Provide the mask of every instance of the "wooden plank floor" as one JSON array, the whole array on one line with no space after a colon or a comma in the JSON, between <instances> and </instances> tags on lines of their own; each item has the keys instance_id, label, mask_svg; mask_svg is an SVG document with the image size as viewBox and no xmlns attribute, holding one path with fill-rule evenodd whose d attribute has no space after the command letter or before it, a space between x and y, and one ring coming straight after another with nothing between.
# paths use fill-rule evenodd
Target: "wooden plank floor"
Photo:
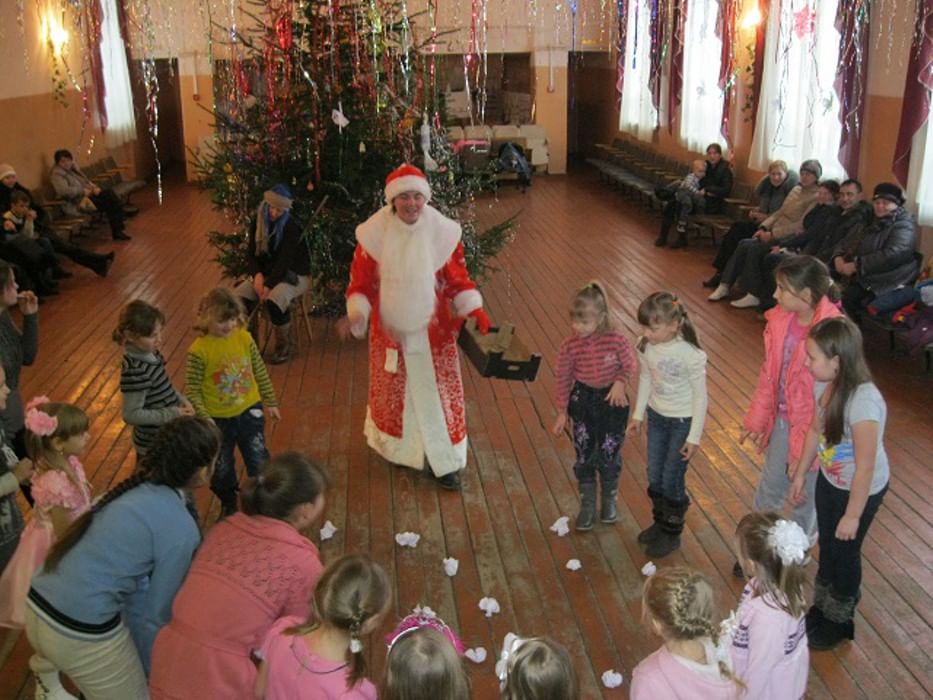
<instances>
[{"instance_id":1,"label":"wooden plank floor","mask_svg":"<svg viewBox=\"0 0 933 700\"><path fill-rule=\"evenodd\" d=\"M469 464L462 494L440 492L430 479L388 465L368 450L361 434L367 385L365 344L338 342L332 320L314 318L314 342L290 363L270 370L282 402L283 421L270 429L273 450L300 449L327 464L334 478L327 516L340 529L321 549L326 560L345 552L367 552L385 565L397 583L395 613L400 616L416 604L428 604L459 629L468 647L485 646L490 660L471 668L476 699L497 697L493 666L496 648L506 633L551 634L572 650L585 698L625 698L632 668L659 643L640 627L641 567L646 561L634 538L649 521L643 441L625 444L620 523L559 539L548 528L560 515L574 515L577 508L570 441L551 437L547 429L553 418L553 363L558 343L568 334L567 309L571 292L593 277L607 283L615 322L633 338L638 329L634 314L640 299L659 288L671 289L684 298L709 357L710 410L704 442L687 475L693 502L682 550L664 561L696 566L715 581L722 610L733 607L742 585L731 576L731 533L751 502L762 458L736 441L762 357L761 326L752 313L706 303L699 281L710 273L711 248L702 242L685 251L658 250L652 245L658 219L600 184L592 174L583 170L568 177L541 177L525 195L511 189L478 202L479 217L492 222L520 210L521 227L483 290L492 319L514 321L525 341L545 357L536 383L526 384L486 380L464 365L470 443ZM220 279L203 233L230 225L211 209L207 195L169 178L162 208L149 190L139 196L142 213L130 223L134 241L119 246L115 268L105 281L82 271L63 285L64 294L42 306L39 361L23 373L23 397L42 393L86 407L92 418L92 441L85 462L98 492L127 474L134 464L130 435L121 420L118 390L120 349L108 340L121 305L138 296L158 304L168 315L164 352L179 387L197 298ZM931 378L924 375L922 358L891 357L881 334L867 338L872 368L890 407L886 445L892 460L893 483L866 543L863 594L857 618L857 640L835 652L813 654L809 696L815 698L925 698L933 694L933 605L933 574ZM0 672L0 698L31 698L32 683L27 674L28 643L21 637ZM423 535L417 550L397 548L392 536L407 529ZM599 677L611 667L625 674L625 686L605 691ZM497 597L503 612L487 620L477 606L483 595ZM215 520L218 506L203 492L200 504L207 525ZM448 579L440 561L447 555L460 559L460 573ZM384 661L381 649L371 654L372 673L379 676ZM90 245L107 250L108 243L100 232ZM583 562L576 573L564 568L571 557Z\"/></svg>"}]
</instances>

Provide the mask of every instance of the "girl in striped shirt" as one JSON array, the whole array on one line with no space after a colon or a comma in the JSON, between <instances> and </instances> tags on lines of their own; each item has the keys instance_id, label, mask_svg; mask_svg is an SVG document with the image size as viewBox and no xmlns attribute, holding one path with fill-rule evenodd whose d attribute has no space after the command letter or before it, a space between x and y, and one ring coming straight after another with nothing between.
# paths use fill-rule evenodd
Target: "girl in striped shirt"
<instances>
[{"instance_id":1,"label":"girl in striped shirt","mask_svg":"<svg viewBox=\"0 0 933 700\"><path fill-rule=\"evenodd\" d=\"M133 428L133 442L138 456L142 456L147 451L160 427L177 417L194 415L194 409L185 397L174 386L166 369L165 360L160 351L165 316L158 308L142 300L133 300L122 309L117 325L112 334L112 339L124 348L121 370L120 388L123 402L122 412L124 421Z\"/></svg>"},{"instance_id":2,"label":"girl in striped shirt","mask_svg":"<svg viewBox=\"0 0 933 700\"><path fill-rule=\"evenodd\" d=\"M569 418L572 424L572 434L576 455L574 469L581 495L581 507L574 527L580 531L592 530L596 517L597 473L601 484L601 502L600 521L614 524L618 518L616 500L621 464L620 453L624 439L629 410L626 385L633 376L637 367L634 350L628 340L611 326L605 290L598 282L591 282L575 294L570 312L573 334L562 343L559 350L556 373L556 400L559 412L551 431L557 436L563 431Z\"/></svg>"}]
</instances>

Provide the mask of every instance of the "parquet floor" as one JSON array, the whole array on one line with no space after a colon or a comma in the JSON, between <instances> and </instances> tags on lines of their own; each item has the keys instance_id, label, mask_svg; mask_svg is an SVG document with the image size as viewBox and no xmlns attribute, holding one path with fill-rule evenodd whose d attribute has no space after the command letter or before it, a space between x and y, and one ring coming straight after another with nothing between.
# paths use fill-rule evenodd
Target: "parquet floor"
<instances>
[{"instance_id":1,"label":"parquet floor","mask_svg":"<svg viewBox=\"0 0 933 700\"><path fill-rule=\"evenodd\" d=\"M567 177L540 177L525 195L511 189L477 203L480 218L492 222L520 210L521 227L483 290L493 320L512 320L526 343L544 356L537 381L527 384L487 380L463 365L471 449L463 493L440 492L430 479L388 465L368 450L362 436L367 380L365 344L338 342L332 319L313 318L314 342L288 364L270 369L282 403L283 421L270 429L273 450L300 449L328 465L334 480L327 516L339 530L321 549L326 560L348 551L367 552L388 567L397 585L395 615L425 603L458 628L468 647L485 646L490 656L481 666L471 665L475 699L497 698L493 666L497 646L507 632L553 635L572 651L585 698L625 698L632 668L660 643L640 626L641 567L646 561L634 538L650 517L645 491L645 443L633 440L625 444L620 523L558 538L548 528L559 516L576 514L570 441L551 437L547 429L553 417L553 364L557 346L569 331L566 308L573 290L593 277L606 282L615 322L634 338L638 328L633 315L641 298L660 287L678 292L687 304L709 356L710 411L703 445L687 476L693 502L682 550L663 562L694 565L714 580L723 611L734 605L742 585L731 577L731 540L736 522L749 508L762 459L736 441L762 356L761 326L752 313L706 303L699 281L709 274L710 247L702 242L683 252L653 248L657 219L598 183L593 174L582 170ZM169 316L163 351L179 387L197 298L220 279L203 233L228 224L210 206L208 196L177 180L168 180L162 208L150 189L137 197L143 211L130 225L133 242L119 245L116 266L105 281L82 271L64 285L64 294L41 307L40 359L23 373L23 396L42 394L83 405L92 417L92 443L84 461L98 492L129 472L133 463L130 435L120 418L118 388L120 349L108 339L122 303L137 296L158 304ZM933 605L933 557L931 377L924 374L922 358L892 357L881 334L867 338L872 368L890 407L886 445L892 460L893 483L865 546L864 584L855 641L835 652L812 655L810 698L924 698L933 695ZM31 698L32 683L27 676L28 643L21 637L0 673L0 698ZM619 690L604 690L599 677L608 668L623 672L627 681ZM407 529L423 535L416 550L397 548L393 534ZM503 611L488 620L477 606L482 596L495 596ZM207 524L216 519L217 505L203 492L200 505ZM448 579L440 563L446 555L460 559L460 573ZM373 674L382 673L382 648L370 654ZM579 572L564 568L571 557L583 562ZM100 232L91 245L106 250L107 242Z\"/></svg>"}]
</instances>

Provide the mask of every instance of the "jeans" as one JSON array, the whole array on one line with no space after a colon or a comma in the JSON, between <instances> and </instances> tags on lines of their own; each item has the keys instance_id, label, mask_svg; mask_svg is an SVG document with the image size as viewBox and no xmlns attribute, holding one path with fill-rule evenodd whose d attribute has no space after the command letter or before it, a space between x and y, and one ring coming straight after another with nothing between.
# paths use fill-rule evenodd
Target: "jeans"
<instances>
[{"instance_id":1,"label":"jeans","mask_svg":"<svg viewBox=\"0 0 933 700\"><path fill-rule=\"evenodd\" d=\"M235 466L234 448L238 446L249 476L256 476L260 466L270 458L264 439L264 426L265 422L262 403L260 401L238 415L230 418L217 418L213 419L223 436L220 453L211 482L211 489L222 501L226 498L232 498L238 488L238 482Z\"/></svg>"},{"instance_id":2,"label":"jeans","mask_svg":"<svg viewBox=\"0 0 933 700\"><path fill-rule=\"evenodd\" d=\"M685 477L688 461L681 456L680 452L689 433L692 420L690 417L666 417L656 412L649 407L647 411L647 432L648 452L647 456L649 489L672 501L680 502L686 499Z\"/></svg>"},{"instance_id":3,"label":"jeans","mask_svg":"<svg viewBox=\"0 0 933 700\"><path fill-rule=\"evenodd\" d=\"M572 388L567 412L573 424L573 438L576 455L574 471L579 483L595 483L597 472L603 486L617 482L622 467L620 453L624 440L629 411L629 406L616 407L609 405L606 397L611 387L595 388L576 382Z\"/></svg>"},{"instance_id":4,"label":"jeans","mask_svg":"<svg viewBox=\"0 0 933 700\"><path fill-rule=\"evenodd\" d=\"M143 700L149 697L146 678L139 655L126 626L122 623L116 635L102 640L81 639L66 635L48 623L27 605L25 612L25 633L30 643L37 653L30 662L31 669L38 673L50 673L57 669L67 674L87 700Z\"/></svg>"},{"instance_id":5,"label":"jeans","mask_svg":"<svg viewBox=\"0 0 933 700\"><path fill-rule=\"evenodd\" d=\"M816 577L817 582L829 588L832 598L841 601L852 601L851 608L858 599L862 575L861 556L861 546L887 490L887 484L882 490L868 498L860 518L856 536L853 540L840 540L835 537L836 529L845 512L849 501L850 491L834 487L820 471L817 481L815 497L819 530L819 544L820 550L819 565Z\"/></svg>"},{"instance_id":6,"label":"jeans","mask_svg":"<svg viewBox=\"0 0 933 700\"><path fill-rule=\"evenodd\" d=\"M732 225L727 233L722 240L713 263L714 267L721 272L724 270L729 260L738 247L739 242L752 237L759 227L758 223L750 221L740 221Z\"/></svg>"},{"instance_id":7,"label":"jeans","mask_svg":"<svg viewBox=\"0 0 933 700\"><path fill-rule=\"evenodd\" d=\"M753 508L756 512L773 511L782 512L792 483L787 475L789 447L789 426L786 419L778 418L774 425L766 451L763 468L753 502ZM817 533L817 520L814 496L817 472L812 471L807 474L805 485L807 499L805 503L793 507L791 517L805 532L813 543Z\"/></svg>"}]
</instances>

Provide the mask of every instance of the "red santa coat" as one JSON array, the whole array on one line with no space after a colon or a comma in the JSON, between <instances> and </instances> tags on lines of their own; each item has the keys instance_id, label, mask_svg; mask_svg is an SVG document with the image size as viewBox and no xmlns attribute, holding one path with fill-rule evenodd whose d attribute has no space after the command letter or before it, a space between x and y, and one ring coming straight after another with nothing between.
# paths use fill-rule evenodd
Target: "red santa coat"
<instances>
[{"instance_id":1,"label":"red santa coat","mask_svg":"<svg viewBox=\"0 0 933 700\"><path fill-rule=\"evenodd\" d=\"M391 463L422 469L426 458L436 476L440 476L460 470L465 466L467 445L464 400L456 340L461 317L482 306L482 298L466 270L460 226L426 204L416 225L425 236L425 257L434 274L434 311L423 329L406 333L401 339L387 328L380 313L381 287L381 263L387 256L385 242L389 236L404 234L412 229L399 220L388 205L356 229L357 246L351 268L351 278L347 293L347 315L361 314L369 323L369 387L367 415L364 430L369 445Z\"/></svg>"}]
</instances>

